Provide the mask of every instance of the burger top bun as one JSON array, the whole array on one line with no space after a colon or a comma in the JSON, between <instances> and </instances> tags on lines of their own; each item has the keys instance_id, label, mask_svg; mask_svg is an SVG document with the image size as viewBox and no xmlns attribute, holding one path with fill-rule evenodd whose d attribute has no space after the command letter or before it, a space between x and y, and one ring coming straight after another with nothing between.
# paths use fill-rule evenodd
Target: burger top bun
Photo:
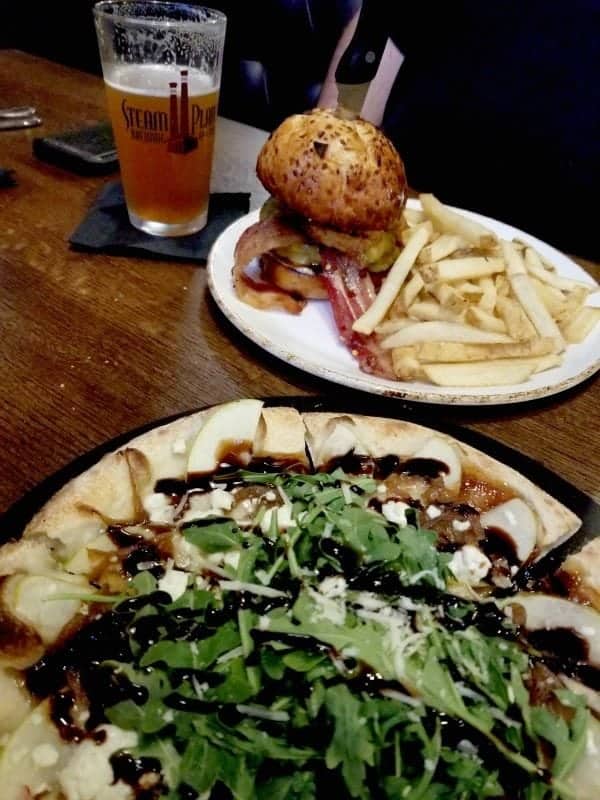
<instances>
[{"instance_id":1,"label":"burger top bun","mask_svg":"<svg viewBox=\"0 0 600 800\"><path fill-rule=\"evenodd\" d=\"M314 221L346 232L387 229L400 214L406 202L406 181L403 162L392 144L378 128L363 119L343 119L330 109L316 109L289 117L272 133L259 154L257 164L258 177L269 192L290 209Z\"/></svg>"}]
</instances>

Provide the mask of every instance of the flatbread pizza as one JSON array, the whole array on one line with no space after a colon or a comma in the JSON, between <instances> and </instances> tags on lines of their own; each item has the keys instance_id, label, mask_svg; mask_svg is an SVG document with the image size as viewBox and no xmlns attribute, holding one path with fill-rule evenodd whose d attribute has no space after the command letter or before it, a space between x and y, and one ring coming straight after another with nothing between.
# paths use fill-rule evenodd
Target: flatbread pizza
<instances>
[{"instance_id":1,"label":"flatbread pizza","mask_svg":"<svg viewBox=\"0 0 600 800\"><path fill-rule=\"evenodd\" d=\"M576 532L581 522L569 509L516 471L455 438L411 422L352 414L304 412L247 398L188 415L135 438L66 484L35 515L22 532L4 530L0 557L0 787L4 800L90 800L260 798L424 798L596 799L600 795L599 726L600 612L596 541L568 559L544 585L522 588L522 571Z\"/></svg>"}]
</instances>

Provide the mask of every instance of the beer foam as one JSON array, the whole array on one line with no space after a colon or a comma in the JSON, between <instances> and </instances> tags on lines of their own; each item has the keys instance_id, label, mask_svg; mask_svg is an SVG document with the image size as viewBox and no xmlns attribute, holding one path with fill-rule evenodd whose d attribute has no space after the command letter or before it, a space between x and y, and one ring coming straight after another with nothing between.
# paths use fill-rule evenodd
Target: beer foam
<instances>
[{"instance_id":1,"label":"beer foam","mask_svg":"<svg viewBox=\"0 0 600 800\"><path fill-rule=\"evenodd\" d=\"M190 96L197 96L218 90L219 86L215 84L214 79L209 75L197 69L174 65L136 64L132 65L119 65L111 69L109 74L105 75L105 83L114 89L143 96L169 97L169 82L179 82L181 69L188 69L188 83Z\"/></svg>"}]
</instances>

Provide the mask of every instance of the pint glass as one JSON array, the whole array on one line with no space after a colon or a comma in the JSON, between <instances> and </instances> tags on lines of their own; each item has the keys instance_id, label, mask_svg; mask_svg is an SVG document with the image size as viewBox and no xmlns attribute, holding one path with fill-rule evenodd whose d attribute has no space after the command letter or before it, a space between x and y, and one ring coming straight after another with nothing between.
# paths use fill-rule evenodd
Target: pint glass
<instances>
[{"instance_id":1,"label":"pint glass","mask_svg":"<svg viewBox=\"0 0 600 800\"><path fill-rule=\"evenodd\" d=\"M225 16L217 10L175 2L114 0L105 0L94 5L94 15L110 116L119 158L123 187L130 221L137 228L154 235L176 236L194 233L206 225L215 130L226 22Z\"/></svg>"}]
</instances>

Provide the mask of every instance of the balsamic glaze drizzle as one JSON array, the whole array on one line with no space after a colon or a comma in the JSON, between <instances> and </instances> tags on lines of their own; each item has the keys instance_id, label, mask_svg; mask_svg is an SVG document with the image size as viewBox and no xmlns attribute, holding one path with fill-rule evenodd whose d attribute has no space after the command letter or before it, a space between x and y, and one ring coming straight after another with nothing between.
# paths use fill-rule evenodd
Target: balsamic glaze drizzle
<instances>
[{"instance_id":1,"label":"balsamic glaze drizzle","mask_svg":"<svg viewBox=\"0 0 600 800\"><path fill-rule=\"evenodd\" d=\"M246 607L262 615L280 605L292 606L302 585L296 580L283 586L275 580L272 585L287 592L287 598L266 598L243 592L227 594L222 608L205 608L202 620L198 611L183 608L172 614L161 613L161 607L171 603L171 596L161 591L123 601L116 608L97 616L68 640L47 653L25 673L28 689L39 698L50 697L51 716L62 738L75 743L91 735L94 728L107 721L104 710L126 699L142 706L148 699L148 691L102 664L106 660L133 662L132 645L148 647L162 638L202 640ZM350 588L391 597L401 595L425 601L439 608L447 628L459 630L473 625L486 635L517 639L518 631L506 623L505 615L492 604L482 604L460 617L452 615L452 607L461 605L459 600L426 585L404 586L397 573L380 564L364 565L355 551L327 537L318 545L330 563L321 569L319 578L342 571ZM218 471L210 475L191 475L187 480L167 479L157 480L153 491L170 495L175 503L191 490L209 491L214 483L229 491L245 484L237 468L266 473L287 470L306 472L306 466L264 459L236 465L236 454L228 454ZM350 452L319 468L328 473L339 467L348 474L369 476L382 481L394 473L436 479L450 470L442 461L425 458L400 459L391 455L375 459ZM216 688L226 677L209 670L176 669L169 672L172 690L163 703L176 712L217 713L224 724L235 726L243 716L230 704L206 700L184 693L192 679ZM124 752L110 757L114 776L131 786L138 800L156 800L166 789L157 758L136 758ZM147 568L158 579L164 574L163 557L155 544L114 524L107 532L119 549L130 549L123 561L123 571L132 576ZM375 694L398 683L386 680L363 663L347 659L344 665L347 675L338 678L357 690ZM550 654L545 660L554 671L564 671L596 689L600 688L600 671L582 664L586 653L577 650L576 656L560 661ZM277 633L277 640L298 649L338 657L332 648L306 635ZM75 675L89 704L90 715L84 725L76 721L77 699L65 675ZM445 743L458 742L466 736L464 723L440 714ZM318 797L332 791L339 795L345 791L331 771L317 770ZM258 663L262 646L274 637L269 631L254 629L251 633L255 648L247 664ZM318 745L318 735L311 729L312 741L304 742L302 729L289 733L293 745ZM177 789L180 800L196 800L198 793L183 782ZM470 728L467 735L484 754L490 745ZM137 611L146 606L155 606L155 612L134 620ZM214 524L215 518L192 521L194 526ZM476 513L470 506L454 509L465 515ZM351 486L353 493L363 494L361 487ZM507 783L518 786L518 774ZM324 747L330 732L322 731ZM377 787L372 787L372 797L378 796ZM501 545L495 540L494 552ZM545 641L548 651L554 649Z\"/></svg>"}]
</instances>

